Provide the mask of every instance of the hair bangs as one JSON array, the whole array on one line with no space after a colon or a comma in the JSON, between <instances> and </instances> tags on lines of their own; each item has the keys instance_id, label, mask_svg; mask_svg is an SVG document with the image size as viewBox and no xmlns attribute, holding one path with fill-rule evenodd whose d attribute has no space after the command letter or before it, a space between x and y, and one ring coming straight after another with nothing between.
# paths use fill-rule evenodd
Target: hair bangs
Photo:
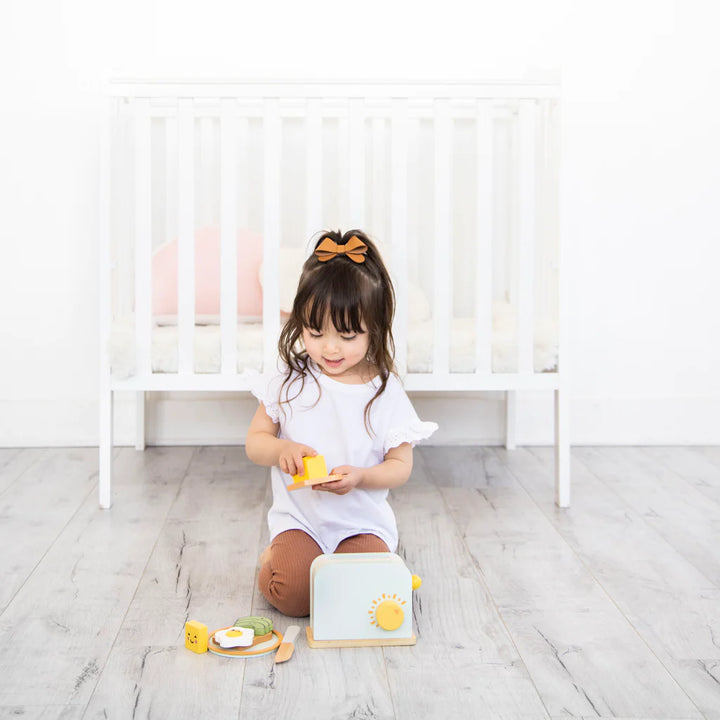
<instances>
[{"instance_id":1,"label":"hair bangs","mask_svg":"<svg viewBox=\"0 0 720 720\"><path fill-rule=\"evenodd\" d=\"M365 305L362 288L358 286L357 280L348 282L351 278L330 277L327 288L315 288L304 304L302 321L304 326L319 331L329 322L338 332L347 334L363 332L363 320L362 309Z\"/></svg>"}]
</instances>

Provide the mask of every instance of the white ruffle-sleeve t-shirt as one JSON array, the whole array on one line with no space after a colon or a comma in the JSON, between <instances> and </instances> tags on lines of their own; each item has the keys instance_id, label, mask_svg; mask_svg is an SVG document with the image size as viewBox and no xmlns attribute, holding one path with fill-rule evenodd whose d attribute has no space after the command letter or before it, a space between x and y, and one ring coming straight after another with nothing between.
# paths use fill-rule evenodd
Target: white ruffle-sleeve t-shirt
<instances>
[{"instance_id":1,"label":"white ruffle-sleeve t-shirt","mask_svg":"<svg viewBox=\"0 0 720 720\"><path fill-rule=\"evenodd\" d=\"M365 427L365 408L379 385L379 378L367 384L344 384L313 368L315 377L307 376L301 391L299 379L282 389L283 375L260 378L252 393L263 403L270 418L281 426L277 437L308 445L325 457L328 472L340 465L371 467L382 462L388 450L406 442L413 445L431 435L437 428L436 423L420 421L399 380L393 374L389 377L385 391L373 403L370 413L371 435ZM396 521L387 499L389 490L355 488L345 495L337 495L308 488L289 492L286 486L292 483L292 477L276 466L271 469L273 503L267 515L271 539L286 530L300 529L312 536L325 553L332 553L343 539L362 533L372 533L383 539L392 553L396 550L398 541ZM280 402L281 391L292 399L290 403Z\"/></svg>"}]
</instances>

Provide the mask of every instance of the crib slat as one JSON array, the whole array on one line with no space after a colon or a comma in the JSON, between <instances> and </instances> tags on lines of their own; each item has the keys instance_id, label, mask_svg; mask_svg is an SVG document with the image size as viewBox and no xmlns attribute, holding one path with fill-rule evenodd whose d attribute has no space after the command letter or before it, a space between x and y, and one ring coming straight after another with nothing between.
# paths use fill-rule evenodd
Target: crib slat
<instances>
[{"instance_id":1,"label":"crib slat","mask_svg":"<svg viewBox=\"0 0 720 720\"><path fill-rule=\"evenodd\" d=\"M348 164L343 173L348 179L349 189L349 204L348 227L359 228L365 228L365 103L363 98L354 98L349 101L348 106L349 117L348 140Z\"/></svg>"},{"instance_id":2,"label":"crib slat","mask_svg":"<svg viewBox=\"0 0 720 720\"><path fill-rule=\"evenodd\" d=\"M452 119L450 113L449 100L439 98L435 103L434 113L435 133L435 181L434 186L435 206L434 237L433 342L433 373L446 375L449 371L449 343L452 319L452 300L453 294L452 271L452 254L453 250L451 200Z\"/></svg>"},{"instance_id":3,"label":"crib slat","mask_svg":"<svg viewBox=\"0 0 720 720\"><path fill-rule=\"evenodd\" d=\"M391 233L392 253L391 258L397 302L394 330L396 345L396 366L400 375L404 376L407 372L408 281L407 240L407 210L408 206L407 187L408 147L408 110L407 99L396 99L392 101L391 136L391 176L390 203L392 208L391 219Z\"/></svg>"},{"instance_id":4,"label":"crib slat","mask_svg":"<svg viewBox=\"0 0 720 720\"><path fill-rule=\"evenodd\" d=\"M215 123L219 120L220 112L219 108L214 116L205 116L200 113L195 114L196 110L194 107L193 113L195 118L197 143L196 156L196 175L203 180L197 184L196 193L196 199L195 220L198 227L202 227L208 224L215 211L214 200L219 197L218 177L214 171L214 165L219 139L219 133Z\"/></svg>"},{"instance_id":5,"label":"crib slat","mask_svg":"<svg viewBox=\"0 0 720 720\"><path fill-rule=\"evenodd\" d=\"M420 169L424 161L422 150L427 147L427 139L423 136L422 121L409 114L407 125L408 154L407 159L407 222L406 229L409 247L406 259L408 277L418 281L426 295L429 303L429 292L432 282L431 258L420 255L421 246L426 251L427 246L421 244L420 239L428 222L429 212L420 213L420 204L431 205L433 190L429 182L422 183Z\"/></svg>"},{"instance_id":6,"label":"crib slat","mask_svg":"<svg viewBox=\"0 0 720 720\"><path fill-rule=\"evenodd\" d=\"M109 508L112 500L111 495L113 440L113 392L111 386L111 361L107 348L107 344L111 331L113 316L112 308L111 247L111 118L103 116L99 152L100 167L98 191L100 244L99 251L100 274L99 283L99 327L101 343L99 375L98 474L98 501L101 508ZM112 112L116 111L116 101L111 101Z\"/></svg>"},{"instance_id":7,"label":"crib slat","mask_svg":"<svg viewBox=\"0 0 720 720\"><path fill-rule=\"evenodd\" d=\"M347 111L347 106L343 106L344 111L337 119L337 135L335 151L330 153L330 157L335 159L335 182L337 197L337 214L338 220L332 224L347 230L345 220L349 215L349 194L348 159L347 152L349 145L349 133Z\"/></svg>"},{"instance_id":8,"label":"crib slat","mask_svg":"<svg viewBox=\"0 0 720 720\"><path fill-rule=\"evenodd\" d=\"M568 354L566 350L569 333L569 303L570 299L568 277L566 270L564 246L559 214L561 200L559 182L560 169L559 160L561 150L559 132L561 121L561 112L556 102L552 102L550 112L551 126L548 130L546 141L549 155L547 159L545 180L550 187L547 192L552 209L550 213L548 230L554 241L554 286L555 291L550 316L557 324L557 372L562 374L562 381L567 383L568 373Z\"/></svg>"},{"instance_id":9,"label":"crib slat","mask_svg":"<svg viewBox=\"0 0 720 720\"><path fill-rule=\"evenodd\" d=\"M558 386L555 391L555 464L556 502L559 507L566 507L570 506L571 486L570 422L570 393L567 342L569 330L569 291L562 237L557 242L555 261L557 294L552 312L558 323L557 348L557 372ZM558 131L560 124L559 109L555 101L548 101L546 133L545 141L546 145L545 174L544 179L548 186L546 197L550 206L547 231L556 236L560 231L558 214L559 208L558 185L560 146Z\"/></svg>"},{"instance_id":10,"label":"crib slat","mask_svg":"<svg viewBox=\"0 0 720 720\"><path fill-rule=\"evenodd\" d=\"M266 98L264 102L264 135L263 139L264 159L264 227L263 262L263 372L271 372L277 365L277 341L279 333L279 282L278 271L280 236L281 198L280 194L281 162L281 119L279 113L279 101L275 98Z\"/></svg>"},{"instance_id":11,"label":"crib slat","mask_svg":"<svg viewBox=\"0 0 720 720\"><path fill-rule=\"evenodd\" d=\"M537 284L536 299L537 315L544 321L558 323L559 296L558 279L560 248L558 241L558 174L557 159L560 153L557 135L559 120L555 103L549 100L543 100L541 104L542 112L542 126L538 141L540 158L538 175L542 192L538 194L538 204L542 211L541 239L542 255L536 259Z\"/></svg>"},{"instance_id":12,"label":"crib slat","mask_svg":"<svg viewBox=\"0 0 720 720\"><path fill-rule=\"evenodd\" d=\"M179 125L178 173L179 177L178 200L178 374L188 374L194 372L194 363L195 279L195 249L194 226L195 222L194 163L194 129L193 100L183 98L178 101Z\"/></svg>"},{"instance_id":13,"label":"crib slat","mask_svg":"<svg viewBox=\"0 0 720 720\"><path fill-rule=\"evenodd\" d=\"M234 119L237 167L239 171L236 175L237 188L236 193L236 220L239 228L245 228L249 227L250 207L249 195L250 183L249 152L249 122L246 116L236 117Z\"/></svg>"},{"instance_id":14,"label":"crib slat","mask_svg":"<svg viewBox=\"0 0 720 720\"><path fill-rule=\"evenodd\" d=\"M518 224L518 238L517 295L518 371L522 374L533 373L534 329L534 261L536 226L536 210L535 105L534 101L525 101L520 104L517 129L518 141L518 197L519 201Z\"/></svg>"},{"instance_id":15,"label":"crib slat","mask_svg":"<svg viewBox=\"0 0 720 720\"><path fill-rule=\"evenodd\" d=\"M323 228L322 196L322 120L320 112L320 100L313 98L307 101L306 106L305 131L306 135L306 234L308 238Z\"/></svg>"},{"instance_id":16,"label":"crib slat","mask_svg":"<svg viewBox=\"0 0 720 720\"><path fill-rule=\"evenodd\" d=\"M387 176L386 157L386 118L377 116L372 118L371 153L372 152L370 186L370 195L368 228L379 237L386 238L389 242L392 236L388 233L386 225L386 201L387 191L385 181Z\"/></svg>"},{"instance_id":17,"label":"crib slat","mask_svg":"<svg viewBox=\"0 0 720 720\"><path fill-rule=\"evenodd\" d=\"M164 143L164 169L165 179L164 218L165 238L176 237L177 216L176 197L170 190L170 178L177 178L177 153L178 141L177 134L178 130L176 118L163 118L165 132Z\"/></svg>"},{"instance_id":18,"label":"crib slat","mask_svg":"<svg viewBox=\"0 0 720 720\"><path fill-rule=\"evenodd\" d=\"M493 216L494 197L493 188L493 148L494 142L492 108L491 104L483 101L478 103L475 121L476 141L476 244L475 327L475 373L486 374L492 371L492 317L493 295L492 266Z\"/></svg>"},{"instance_id":19,"label":"crib slat","mask_svg":"<svg viewBox=\"0 0 720 720\"><path fill-rule=\"evenodd\" d=\"M548 135L549 125L548 106L545 102L538 106L537 112L536 149L536 171L538 180L536 197L537 219L537 243L535 251L535 264L536 268L534 305L536 318L547 318L551 311L551 304L554 300L553 295L550 291L552 279L555 270L554 263L554 250L548 241L551 234L552 197L549 193L549 160L550 162Z\"/></svg>"},{"instance_id":20,"label":"crib slat","mask_svg":"<svg viewBox=\"0 0 720 720\"><path fill-rule=\"evenodd\" d=\"M231 99L223 99L221 103L220 130L220 237L221 248L220 257L221 288L220 303L221 325L221 374L237 373L237 232L236 199L237 180L235 118L233 112L235 102Z\"/></svg>"},{"instance_id":21,"label":"crib slat","mask_svg":"<svg viewBox=\"0 0 720 720\"><path fill-rule=\"evenodd\" d=\"M148 100L139 98L136 102L135 119L135 182L134 186L135 194L135 324L136 366L138 374L145 375L152 373L151 356L152 326L151 293L151 261L152 257L151 224L151 126Z\"/></svg>"},{"instance_id":22,"label":"crib slat","mask_svg":"<svg viewBox=\"0 0 720 720\"><path fill-rule=\"evenodd\" d=\"M126 124L119 119L117 125L110 134L110 160L112 167L110 171L110 180L113 193L111 200L110 218L111 228L115 228L118 220L122 219L120 225L127 236L131 238L132 247L126 248L124 243L115 244L111 233L112 303L113 312L118 317L134 313L135 301L134 262L135 264L134 239L136 216L134 211L135 195L133 191L136 167L135 146L136 124L134 120ZM126 108L120 101L118 107L118 118L123 117L124 113L129 113L133 119L137 104L128 101ZM123 148L124 152L118 152L117 147ZM122 193L117 192L123 187Z\"/></svg>"}]
</instances>

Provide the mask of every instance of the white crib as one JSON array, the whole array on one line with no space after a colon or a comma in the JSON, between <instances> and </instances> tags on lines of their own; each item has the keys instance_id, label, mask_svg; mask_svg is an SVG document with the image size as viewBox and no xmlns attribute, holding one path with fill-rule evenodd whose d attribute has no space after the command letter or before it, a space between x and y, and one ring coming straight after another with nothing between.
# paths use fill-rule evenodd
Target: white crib
<instances>
[{"instance_id":1,"label":"white crib","mask_svg":"<svg viewBox=\"0 0 720 720\"><path fill-rule=\"evenodd\" d=\"M145 448L145 393L153 391L248 391L254 374L275 365L282 313L290 304L300 264L318 230L361 228L377 241L389 265L397 290L396 345L398 370L408 392L506 392L506 447L515 446L516 393L528 389L554 390L557 505L568 506L570 494L567 371L563 348L565 337L558 223L558 88L552 85L383 83L119 82L110 84L110 109L103 133L101 183L101 362L99 468L99 503L111 507L114 392L133 391L137 400L137 448Z\"/></svg>"}]
</instances>

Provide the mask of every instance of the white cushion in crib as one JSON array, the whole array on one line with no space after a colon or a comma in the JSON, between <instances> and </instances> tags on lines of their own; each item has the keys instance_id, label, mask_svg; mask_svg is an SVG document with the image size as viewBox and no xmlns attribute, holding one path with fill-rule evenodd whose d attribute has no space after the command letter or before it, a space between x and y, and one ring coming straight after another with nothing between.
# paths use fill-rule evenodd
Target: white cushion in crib
<instances>
[{"instance_id":1,"label":"white cushion in crib","mask_svg":"<svg viewBox=\"0 0 720 720\"><path fill-rule=\"evenodd\" d=\"M517 372L517 343L514 310L506 303L497 303L493 309L493 329L492 372ZM134 347L135 340L133 315L128 315L114 323L108 348L113 374L119 378L131 377L135 372ZM432 319L409 321L407 335L407 371L413 373L432 373L434 331ZM450 371L457 373L473 372L475 367L475 328L473 318L453 318L450 333ZM219 373L221 361L220 329L218 325L196 325L194 332L194 371L198 373ZM262 366L263 340L262 323L239 323L237 338L237 369L239 373L260 370ZM175 373L178 367L178 333L175 325L156 325L152 329L152 367L154 372ZM554 370L557 364L557 345L556 326L549 321L537 322L534 343L534 371L539 372Z\"/></svg>"},{"instance_id":2,"label":"white cushion in crib","mask_svg":"<svg viewBox=\"0 0 720 720\"><path fill-rule=\"evenodd\" d=\"M498 302L493 305L493 319L491 369L496 373L511 373L518 371L518 349L516 331L516 317L511 304ZM434 324L431 317L420 321L409 321L407 332L407 364L408 372L419 373L431 373L433 368L433 352ZM450 372L459 373L471 373L475 371L475 320L471 318L452 318L450 332ZM557 348L556 329L552 322L540 322L536 324L533 353L533 368L536 373L554 370L557 364Z\"/></svg>"}]
</instances>

